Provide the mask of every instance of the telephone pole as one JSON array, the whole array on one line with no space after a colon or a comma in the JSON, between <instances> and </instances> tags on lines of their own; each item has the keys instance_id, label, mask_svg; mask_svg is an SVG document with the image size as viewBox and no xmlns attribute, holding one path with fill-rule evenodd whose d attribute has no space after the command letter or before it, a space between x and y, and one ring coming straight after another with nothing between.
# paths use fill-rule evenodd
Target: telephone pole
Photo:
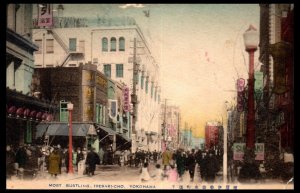
<instances>
[{"instance_id":1,"label":"telephone pole","mask_svg":"<svg viewBox=\"0 0 300 193\"><path fill-rule=\"evenodd\" d=\"M131 102L133 106L133 110L132 117L133 115L132 128L132 137L133 135L132 139L134 144L136 143L136 129L137 113L138 105L137 100L136 87L138 75L138 69L139 67L136 58L136 38L134 38L133 57L133 90L131 96ZM135 149L132 149L132 152L135 152ZM131 146L134 147L136 146Z\"/></svg>"}]
</instances>

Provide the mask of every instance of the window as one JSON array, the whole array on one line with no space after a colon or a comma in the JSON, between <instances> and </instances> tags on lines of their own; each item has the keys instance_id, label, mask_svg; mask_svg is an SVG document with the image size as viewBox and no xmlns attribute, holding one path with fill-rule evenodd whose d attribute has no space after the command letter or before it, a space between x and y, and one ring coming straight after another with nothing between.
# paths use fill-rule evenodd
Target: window
<instances>
[{"instance_id":1,"label":"window","mask_svg":"<svg viewBox=\"0 0 300 193\"><path fill-rule=\"evenodd\" d=\"M111 76L111 65L109 64L105 64L104 67L104 72L105 76L110 78Z\"/></svg>"},{"instance_id":2,"label":"window","mask_svg":"<svg viewBox=\"0 0 300 193\"><path fill-rule=\"evenodd\" d=\"M69 38L69 51L76 51L76 38Z\"/></svg>"},{"instance_id":3,"label":"window","mask_svg":"<svg viewBox=\"0 0 300 193\"><path fill-rule=\"evenodd\" d=\"M35 52L35 54L41 54L42 52L42 40L40 39L36 40L35 39L35 43L38 47L39 48L38 51Z\"/></svg>"},{"instance_id":4,"label":"window","mask_svg":"<svg viewBox=\"0 0 300 193\"><path fill-rule=\"evenodd\" d=\"M110 51L116 51L116 38L114 37L112 37L110 41L111 47Z\"/></svg>"},{"instance_id":5,"label":"window","mask_svg":"<svg viewBox=\"0 0 300 193\"><path fill-rule=\"evenodd\" d=\"M47 64L46 67L53 67L53 64Z\"/></svg>"},{"instance_id":6,"label":"window","mask_svg":"<svg viewBox=\"0 0 300 193\"><path fill-rule=\"evenodd\" d=\"M46 53L54 53L53 44L54 46L54 40L52 39L47 39L46 42Z\"/></svg>"},{"instance_id":7,"label":"window","mask_svg":"<svg viewBox=\"0 0 300 193\"><path fill-rule=\"evenodd\" d=\"M60 100L60 122L68 122L68 113L67 104L68 102L62 100L61 102Z\"/></svg>"},{"instance_id":8,"label":"window","mask_svg":"<svg viewBox=\"0 0 300 193\"><path fill-rule=\"evenodd\" d=\"M144 75L142 73L141 78L141 89L143 89L144 85Z\"/></svg>"},{"instance_id":9,"label":"window","mask_svg":"<svg viewBox=\"0 0 300 193\"><path fill-rule=\"evenodd\" d=\"M80 40L79 43L79 52L84 53L85 51L85 41L84 40Z\"/></svg>"},{"instance_id":10,"label":"window","mask_svg":"<svg viewBox=\"0 0 300 193\"><path fill-rule=\"evenodd\" d=\"M67 66L72 67L76 67L78 65L74 64L70 64Z\"/></svg>"},{"instance_id":11,"label":"window","mask_svg":"<svg viewBox=\"0 0 300 193\"><path fill-rule=\"evenodd\" d=\"M97 103L96 104L96 123L98 123L102 124L103 120L102 115L103 114L102 111L103 106L101 104Z\"/></svg>"},{"instance_id":12,"label":"window","mask_svg":"<svg viewBox=\"0 0 300 193\"><path fill-rule=\"evenodd\" d=\"M102 37L102 50L103 52L107 52L108 50L108 40L105 36L103 39Z\"/></svg>"},{"instance_id":13,"label":"window","mask_svg":"<svg viewBox=\"0 0 300 193\"><path fill-rule=\"evenodd\" d=\"M123 64L116 64L116 77L118 77L122 78L123 76Z\"/></svg>"},{"instance_id":14,"label":"window","mask_svg":"<svg viewBox=\"0 0 300 193\"><path fill-rule=\"evenodd\" d=\"M146 83L145 88L146 93L148 93L148 85L149 81L148 78L149 80L148 76L146 79Z\"/></svg>"},{"instance_id":15,"label":"window","mask_svg":"<svg viewBox=\"0 0 300 193\"><path fill-rule=\"evenodd\" d=\"M119 51L125 51L125 38L124 37L120 37L119 40Z\"/></svg>"}]
</instances>

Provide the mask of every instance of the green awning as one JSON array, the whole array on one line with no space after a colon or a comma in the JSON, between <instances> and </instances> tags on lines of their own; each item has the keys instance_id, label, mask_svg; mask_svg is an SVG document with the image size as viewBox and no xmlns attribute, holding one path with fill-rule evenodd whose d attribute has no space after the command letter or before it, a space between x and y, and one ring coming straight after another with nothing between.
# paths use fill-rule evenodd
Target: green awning
<instances>
[{"instance_id":1,"label":"green awning","mask_svg":"<svg viewBox=\"0 0 300 193\"><path fill-rule=\"evenodd\" d=\"M42 124L38 124L36 127L36 138L41 137L44 135L47 129L50 124L40 123Z\"/></svg>"},{"instance_id":2,"label":"green awning","mask_svg":"<svg viewBox=\"0 0 300 193\"><path fill-rule=\"evenodd\" d=\"M72 126L72 136L80 136L93 135L97 135L95 128L93 124L75 123L73 123ZM69 136L69 127L68 123L52 123L50 124L49 124L48 128L45 134L45 135L54 136ZM37 134L43 133L46 131L42 132L45 126L40 126L38 125L40 129L37 129Z\"/></svg>"}]
</instances>

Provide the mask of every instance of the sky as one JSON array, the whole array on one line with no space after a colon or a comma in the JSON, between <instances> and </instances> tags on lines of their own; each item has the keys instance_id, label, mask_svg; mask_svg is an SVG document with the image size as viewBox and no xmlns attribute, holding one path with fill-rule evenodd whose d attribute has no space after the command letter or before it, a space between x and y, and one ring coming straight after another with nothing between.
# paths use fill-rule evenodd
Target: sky
<instances>
[{"instance_id":1,"label":"sky","mask_svg":"<svg viewBox=\"0 0 300 193\"><path fill-rule=\"evenodd\" d=\"M186 121L192 129L195 136L204 137L205 122L214 120L226 122L226 109L230 103L232 106L235 102L236 90L235 85L237 78L243 78L247 80L248 74L248 62L249 58L248 53L244 51L243 34L251 24L259 30L259 4L125 4L99 4L95 5L91 4L84 5L64 4L64 16L85 17L95 17L99 16L116 17L120 17L124 16L133 17L143 32L151 49L153 55L160 68L160 76L162 92L162 101L167 98L167 103L171 105L176 105L180 107L182 116L182 127ZM258 50L255 53L255 70L259 70L260 65L258 61ZM149 17L146 17L144 11L149 11ZM226 105L225 101L230 101Z\"/></svg>"}]
</instances>

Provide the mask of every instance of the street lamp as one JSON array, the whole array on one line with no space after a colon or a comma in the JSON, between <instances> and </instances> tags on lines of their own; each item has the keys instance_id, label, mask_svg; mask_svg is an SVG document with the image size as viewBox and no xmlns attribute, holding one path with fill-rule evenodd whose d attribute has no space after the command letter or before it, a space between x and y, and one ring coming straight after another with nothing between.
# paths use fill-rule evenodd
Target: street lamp
<instances>
[{"instance_id":1,"label":"street lamp","mask_svg":"<svg viewBox=\"0 0 300 193\"><path fill-rule=\"evenodd\" d=\"M73 105L70 101L67 105L67 108L69 112L69 166L68 173L73 173L72 155L72 148L73 150L72 145L72 115Z\"/></svg>"},{"instance_id":2,"label":"street lamp","mask_svg":"<svg viewBox=\"0 0 300 193\"><path fill-rule=\"evenodd\" d=\"M259 42L259 38L257 30L256 30L251 24L244 34L243 36L244 38L244 42L246 50L249 54L249 69L248 90L248 103L247 124L247 129L246 136L247 134L246 147L249 149L253 149L255 144L255 121L254 100L254 53L257 49L258 44Z\"/></svg>"},{"instance_id":3,"label":"street lamp","mask_svg":"<svg viewBox=\"0 0 300 193\"><path fill-rule=\"evenodd\" d=\"M254 98L254 53L257 49L257 48L259 42L259 38L257 30L251 24L246 31L243 36L246 50L249 54L249 68L248 91L248 102L247 106L248 106L247 118L246 145L246 149L244 153L244 162L239 174L239 182L246 182L249 180L256 178L259 171L258 167L255 163L255 153L254 149L255 145L255 121Z\"/></svg>"}]
</instances>

